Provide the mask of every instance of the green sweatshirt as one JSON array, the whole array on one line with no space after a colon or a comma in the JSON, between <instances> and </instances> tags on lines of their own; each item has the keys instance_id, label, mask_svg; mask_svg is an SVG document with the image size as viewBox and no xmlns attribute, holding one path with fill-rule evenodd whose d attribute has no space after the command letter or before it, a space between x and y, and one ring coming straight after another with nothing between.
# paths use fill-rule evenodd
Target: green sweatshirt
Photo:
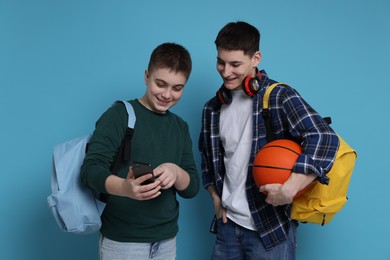
<instances>
[{"instance_id":1,"label":"green sweatshirt","mask_svg":"<svg viewBox=\"0 0 390 260\"><path fill-rule=\"evenodd\" d=\"M124 197L110 195L105 209L102 215L102 224L101 231L102 235L110 239L121 242L155 242L174 237L178 231L179 204L176 198L176 194L187 199L193 197L199 192L199 178L193 156L192 145L187 123L177 115L168 111L164 114L155 113L146 108L137 100L131 100L136 117L132 141L131 160L141 162L150 163L154 168L165 162L175 163L190 174L190 184L184 191L178 191L173 187L167 190L162 190L162 194L155 199L144 201L139 201ZM114 160L127 128L127 113L123 104L117 103L106 111L98 120L89 144L88 152L81 170L81 178L83 182L99 192L106 193L105 182L110 173L110 165ZM129 162L123 164L118 175L124 178L128 175Z\"/></svg>"}]
</instances>

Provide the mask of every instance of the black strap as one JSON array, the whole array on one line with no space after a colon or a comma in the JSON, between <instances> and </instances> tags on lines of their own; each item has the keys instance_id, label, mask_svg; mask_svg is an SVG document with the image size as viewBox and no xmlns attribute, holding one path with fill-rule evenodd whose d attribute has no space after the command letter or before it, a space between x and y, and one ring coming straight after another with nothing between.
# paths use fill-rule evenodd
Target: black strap
<instances>
[{"instance_id":1,"label":"black strap","mask_svg":"<svg viewBox=\"0 0 390 260\"><path fill-rule=\"evenodd\" d=\"M263 109L262 114L266 131L266 136L267 142L270 142L276 139L276 137L272 131L272 126L271 122L270 113L269 109Z\"/></svg>"},{"instance_id":2,"label":"black strap","mask_svg":"<svg viewBox=\"0 0 390 260\"><path fill-rule=\"evenodd\" d=\"M325 122L329 125L333 122L332 121L331 117L325 117L323 118Z\"/></svg>"},{"instance_id":3,"label":"black strap","mask_svg":"<svg viewBox=\"0 0 390 260\"><path fill-rule=\"evenodd\" d=\"M267 142L270 142L277 139L276 135L273 133L272 129L271 114L269 109L270 107L270 100L271 94L275 88L276 87L280 85L288 86L287 84L283 83L272 81L270 86L266 90L264 94L262 103L263 105L262 115L264 122L266 132L266 136ZM264 104L264 102L268 102L268 104ZM267 98L264 97L267 95ZM266 99L267 101L264 100Z\"/></svg>"},{"instance_id":4,"label":"black strap","mask_svg":"<svg viewBox=\"0 0 390 260\"><path fill-rule=\"evenodd\" d=\"M125 135L125 136L118 151L118 153L115 160L112 164L110 170L113 175L117 175L120 169L123 162L128 162L131 158L131 141L133 134L134 129L130 128L127 128ZM109 195L110 194L104 193L100 193L100 200L103 202L107 202Z\"/></svg>"},{"instance_id":5,"label":"black strap","mask_svg":"<svg viewBox=\"0 0 390 260\"><path fill-rule=\"evenodd\" d=\"M275 134L274 134L272 130L272 126L269 108L268 109L264 109L263 107L262 116L263 118L266 131L266 136L267 142L270 142L277 139ZM332 122L331 117L325 117L323 118L326 123L330 125ZM268 107L270 107L269 104Z\"/></svg>"},{"instance_id":6,"label":"black strap","mask_svg":"<svg viewBox=\"0 0 390 260\"><path fill-rule=\"evenodd\" d=\"M131 141L134 129L130 128L127 128L125 135L125 136L119 149L115 160L111 166L111 170L110 168L112 174L117 175L119 171L120 167L122 163L130 160L131 156Z\"/></svg>"}]
</instances>

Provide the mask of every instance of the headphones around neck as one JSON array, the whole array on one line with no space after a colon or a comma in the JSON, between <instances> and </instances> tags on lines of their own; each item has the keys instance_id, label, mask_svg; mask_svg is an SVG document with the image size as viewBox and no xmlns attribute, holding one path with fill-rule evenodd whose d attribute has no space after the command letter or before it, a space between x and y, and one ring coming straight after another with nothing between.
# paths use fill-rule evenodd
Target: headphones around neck
<instances>
[{"instance_id":1,"label":"headphones around neck","mask_svg":"<svg viewBox=\"0 0 390 260\"><path fill-rule=\"evenodd\" d=\"M259 90L260 88L260 84L259 82L262 76L259 70L256 67L256 76L254 77L247 76L243 81L241 85L242 88L247 95L251 97L255 95ZM230 90L228 89L222 84L222 85L218 90L216 94L217 99L221 104L225 104L227 105L231 103L232 101L232 95Z\"/></svg>"}]
</instances>

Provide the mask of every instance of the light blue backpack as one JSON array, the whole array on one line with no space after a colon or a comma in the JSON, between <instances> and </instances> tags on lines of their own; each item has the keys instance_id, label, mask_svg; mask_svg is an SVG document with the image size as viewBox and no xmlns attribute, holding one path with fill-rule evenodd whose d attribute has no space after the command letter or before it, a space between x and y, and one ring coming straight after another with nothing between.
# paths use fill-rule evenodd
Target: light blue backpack
<instances>
[{"instance_id":1,"label":"light blue backpack","mask_svg":"<svg viewBox=\"0 0 390 260\"><path fill-rule=\"evenodd\" d=\"M101 221L100 217L106 204L100 200L100 194L83 184L80 179L80 171L86 152L88 142L92 134L89 134L84 136L64 142L55 146L53 152L53 165L51 177L51 193L47 198L48 205L60 229L66 232L78 234L91 234L100 230L101 225ZM116 159L111 168L113 174L117 174L121 162L130 159L130 146L132 134L136 119L132 105L128 102L124 101L117 101L123 103L126 107L128 115L128 128L126 132L126 136L120 148Z\"/></svg>"}]
</instances>

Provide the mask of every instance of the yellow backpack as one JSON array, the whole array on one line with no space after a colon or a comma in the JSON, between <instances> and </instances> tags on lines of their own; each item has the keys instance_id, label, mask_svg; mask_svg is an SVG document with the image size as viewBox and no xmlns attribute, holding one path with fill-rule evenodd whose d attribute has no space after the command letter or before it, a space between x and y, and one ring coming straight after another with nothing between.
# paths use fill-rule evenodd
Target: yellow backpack
<instances>
[{"instance_id":1,"label":"yellow backpack","mask_svg":"<svg viewBox=\"0 0 390 260\"><path fill-rule=\"evenodd\" d=\"M347 201L347 192L357 156L356 151L352 148L339 136L340 143L333 166L326 176L331 180L327 186L320 183L315 183L299 197L295 198L292 204L291 218L301 222L306 222L323 225L329 223L337 212L339 212L344 206ZM275 83L268 87L263 98L263 116L267 132L267 137L272 134L268 108L269 97L273 89L279 85L289 86L283 83Z\"/></svg>"}]
</instances>

